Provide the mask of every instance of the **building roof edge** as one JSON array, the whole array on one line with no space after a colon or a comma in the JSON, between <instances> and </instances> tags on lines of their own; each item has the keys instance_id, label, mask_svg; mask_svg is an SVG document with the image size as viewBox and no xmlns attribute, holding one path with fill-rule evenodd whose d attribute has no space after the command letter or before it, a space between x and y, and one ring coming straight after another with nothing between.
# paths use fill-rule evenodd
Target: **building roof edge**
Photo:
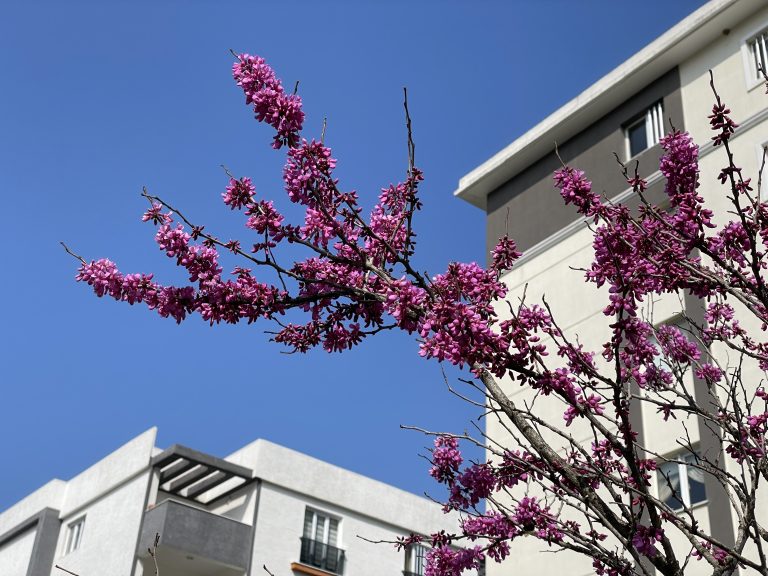
<instances>
[{"instance_id":1,"label":"building roof edge","mask_svg":"<svg viewBox=\"0 0 768 576\"><path fill-rule=\"evenodd\" d=\"M639 90L687 58L709 40L737 22L756 11L765 3L760 0L711 0L656 39L490 158L461 178L454 195L482 209L486 209L486 198L489 193L549 152L556 142L564 142L588 126Z\"/></svg>"}]
</instances>

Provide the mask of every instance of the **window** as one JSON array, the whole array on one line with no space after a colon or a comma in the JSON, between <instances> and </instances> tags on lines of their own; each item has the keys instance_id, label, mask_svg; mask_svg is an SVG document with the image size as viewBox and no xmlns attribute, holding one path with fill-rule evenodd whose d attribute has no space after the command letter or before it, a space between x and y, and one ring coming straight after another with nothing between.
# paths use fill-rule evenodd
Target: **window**
<instances>
[{"instance_id":1,"label":"window","mask_svg":"<svg viewBox=\"0 0 768 576\"><path fill-rule=\"evenodd\" d=\"M689 451L670 456L670 460L675 460L679 462L665 462L658 467L657 474L659 498L673 510L688 508L698 503L706 501L706 495L704 481L704 472L699 468L689 465L698 463L698 457Z\"/></svg>"},{"instance_id":2,"label":"window","mask_svg":"<svg viewBox=\"0 0 768 576\"><path fill-rule=\"evenodd\" d=\"M300 562L338 574L342 574L344 561L344 551L337 547L339 520L307 507L305 514L300 558Z\"/></svg>"},{"instance_id":3,"label":"window","mask_svg":"<svg viewBox=\"0 0 768 576\"><path fill-rule=\"evenodd\" d=\"M338 533L338 520L318 512L311 509L306 509L304 525L304 537L312 539L318 542L335 546L337 541Z\"/></svg>"},{"instance_id":4,"label":"window","mask_svg":"<svg viewBox=\"0 0 768 576\"><path fill-rule=\"evenodd\" d=\"M664 133L663 122L663 109L662 102L660 101L649 108L641 117L626 125L624 129L627 146L627 154L628 158L634 157L641 152L659 143Z\"/></svg>"},{"instance_id":5,"label":"window","mask_svg":"<svg viewBox=\"0 0 768 576\"><path fill-rule=\"evenodd\" d=\"M68 525L65 549L65 554L68 554L80 548L82 542L85 520L85 516L83 516Z\"/></svg>"},{"instance_id":6,"label":"window","mask_svg":"<svg viewBox=\"0 0 768 576\"><path fill-rule=\"evenodd\" d=\"M764 78L760 70L765 70L768 66L768 28L763 30L747 41L748 56L749 60L748 65L751 77L747 79L749 83L758 82Z\"/></svg>"},{"instance_id":7,"label":"window","mask_svg":"<svg viewBox=\"0 0 768 576\"><path fill-rule=\"evenodd\" d=\"M404 576L423 576L425 572L427 547L420 544L413 544L406 549Z\"/></svg>"}]
</instances>

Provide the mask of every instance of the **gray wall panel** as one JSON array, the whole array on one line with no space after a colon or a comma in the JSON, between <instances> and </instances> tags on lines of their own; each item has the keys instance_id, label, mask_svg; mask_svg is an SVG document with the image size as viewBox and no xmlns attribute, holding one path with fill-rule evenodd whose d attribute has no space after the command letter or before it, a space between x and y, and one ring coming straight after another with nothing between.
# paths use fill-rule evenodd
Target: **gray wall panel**
<instances>
[{"instance_id":1,"label":"gray wall panel","mask_svg":"<svg viewBox=\"0 0 768 576\"><path fill-rule=\"evenodd\" d=\"M593 183L593 191L611 197L628 188L614 157L614 152L625 159L625 141L623 127L659 100L663 100L665 125L668 131L670 117L676 129L684 129L679 73L675 67L634 96L617 107L587 129L563 143L558 143L559 154L565 163L584 171ZM548 154L490 194L488 198L487 247L490 251L502 235L508 233L523 251L543 240L577 219L578 215L572 206L566 206L553 184L552 175L561 165L555 154L553 141L552 152ZM640 174L646 177L657 170L661 149L657 144L636 156L640 163ZM656 186L651 198L660 199L663 186Z\"/></svg>"},{"instance_id":2,"label":"gray wall panel","mask_svg":"<svg viewBox=\"0 0 768 576\"><path fill-rule=\"evenodd\" d=\"M252 527L236 521L207 511L171 500L166 500L145 513L141 534L141 542L153 542L156 534L160 534L159 547L165 546L206 559L224 566L235 567L245 570L249 562L250 545L253 538ZM142 549L139 557L146 557L146 550Z\"/></svg>"}]
</instances>

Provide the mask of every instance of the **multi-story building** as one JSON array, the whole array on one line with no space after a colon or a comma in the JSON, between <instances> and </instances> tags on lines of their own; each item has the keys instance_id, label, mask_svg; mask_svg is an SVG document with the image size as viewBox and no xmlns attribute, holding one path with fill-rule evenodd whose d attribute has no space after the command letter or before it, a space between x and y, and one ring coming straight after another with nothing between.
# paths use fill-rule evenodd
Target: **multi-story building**
<instances>
[{"instance_id":1,"label":"multi-story building","mask_svg":"<svg viewBox=\"0 0 768 576\"><path fill-rule=\"evenodd\" d=\"M155 556L161 576L240 576L265 574L264 566L276 576L297 575L389 576L399 574L423 575L425 548L419 545L398 552L392 544L373 542L388 541L413 533L426 534L443 529L455 532L457 518L444 515L440 506L434 502L264 440L257 440L222 459L178 445L162 450L155 447L156 429L148 430L69 481L53 480L0 514L0 575L5 576L65 576L55 565L79 575L138 576L156 574L151 550L155 551L155 536L159 534Z\"/></svg>"},{"instance_id":2,"label":"multi-story building","mask_svg":"<svg viewBox=\"0 0 768 576\"><path fill-rule=\"evenodd\" d=\"M730 143L739 164L755 183L768 139L768 99L758 66L768 66L768 3L764 0L712 0L461 179L456 195L487 212L486 238L489 252L504 233L515 239L524 255L505 276L512 302L525 291L527 303L545 296L559 324L569 337L577 336L586 349L600 352L610 333L603 311L607 294L584 282L582 270L592 262L592 235L585 220L570 206L565 206L551 178L561 164L555 149L566 164L585 171L595 190L618 203L638 204L620 171L613 154L633 166L638 160L640 175L649 182L649 200L664 202L664 182L658 169L661 152L658 140L671 126L689 132L700 146L701 194L723 223L731 218L725 191L715 177L727 162L722 149L713 146L707 117L714 103L709 74L711 68L718 90L740 127ZM699 523L725 542L731 541L735 524L731 508L714 481L685 468L667 472L679 479L680 498L695 509ZM673 457L686 433L701 452L712 453L720 449L715 437L698 421L659 423L657 413L636 415L641 442L661 454ZM701 318L701 303L689 297L682 302L672 296L647 303L646 315L656 324L676 322L684 311L689 317ZM515 570L524 573L542 573L542 557L533 552L546 547L531 541L520 543L515 555ZM566 562L569 575L593 573L588 561L581 564L573 555L548 555L545 573L560 573ZM512 397L531 393L509 382L501 383ZM488 435L493 438L505 437L500 425L488 420ZM553 404L551 422L562 422L562 407ZM488 564L489 575L505 573L509 566ZM727 365L727 351L715 347L710 353ZM760 382L762 374L745 372L745 381ZM586 430L573 426L572 433L587 441ZM663 499L669 496L661 482L656 488ZM768 513L763 503L759 503L763 519ZM694 382L698 395L702 388Z\"/></svg>"}]
</instances>

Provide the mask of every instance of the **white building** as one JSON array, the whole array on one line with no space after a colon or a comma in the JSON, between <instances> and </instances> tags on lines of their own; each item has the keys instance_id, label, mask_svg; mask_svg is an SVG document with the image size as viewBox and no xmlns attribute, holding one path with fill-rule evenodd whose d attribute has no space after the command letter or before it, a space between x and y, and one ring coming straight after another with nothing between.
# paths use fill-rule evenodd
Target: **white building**
<instances>
[{"instance_id":1,"label":"white building","mask_svg":"<svg viewBox=\"0 0 768 576\"><path fill-rule=\"evenodd\" d=\"M551 178L560 165L554 150L556 142L564 163L583 170L593 182L593 190L617 201L637 206L613 156L615 151L623 161L640 161L640 175L648 181L651 201L662 202L664 183L658 170L660 130L669 131L668 118L676 128L688 131L700 145L701 195L724 223L730 206L716 176L727 161L721 148L713 148L708 118L715 99L708 84L711 68L719 92L740 127L731 142L737 163L756 184L761 157L768 141L768 98L756 64L768 65L768 2L764 0L712 0L461 179L456 195L487 212L487 246L489 251L507 231L524 254L504 279L510 289L510 300L514 302L527 286L526 302L536 302L545 294L559 324L572 339L577 333L585 348L599 353L610 332L602 310L607 302L606 294L585 283L580 270L592 263L592 235L573 207L565 206ZM692 505L704 529L726 542L731 541L735 523L732 510L717 484L682 468L679 487L686 504ZM641 435L641 443L664 455L675 456L686 424L693 443L709 455L721 450L717 441L696 419L662 424L655 414L635 414L635 428ZM590 563L572 554L542 555L535 553L547 547L530 539L515 545L515 573L559 574L565 567L572 576L594 573ZM665 298L648 304L646 315L656 325L677 321L683 309L690 318L702 318L702 305L694 298ZM487 563L488 575L510 573L508 564ZM745 381L760 382L764 374L745 364ZM511 397L531 392L508 382L501 382ZM504 438L500 426L489 419L487 426L490 438ZM552 404L551 422L562 422L562 406ZM727 351L715 347L711 352L724 365L728 365ZM768 507L761 501L758 517L768 518ZM572 428L575 437L587 435L576 423ZM692 383L697 395L706 393L699 383Z\"/></svg>"},{"instance_id":2,"label":"white building","mask_svg":"<svg viewBox=\"0 0 768 576\"><path fill-rule=\"evenodd\" d=\"M429 500L260 439L221 459L177 445L164 450L155 447L156 428L137 437L69 481L55 479L0 514L0 576L64 576L55 564L82 576L142 576L156 573L149 551L158 532L157 559L161 576L239 576L265 574L264 565L276 576L297 575L389 576L402 573L423 574L423 547L397 552L393 545L366 541L394 541L397 537L456 529L456 518L444 515L440 507Z\"/></svg>"}]
</instances>

